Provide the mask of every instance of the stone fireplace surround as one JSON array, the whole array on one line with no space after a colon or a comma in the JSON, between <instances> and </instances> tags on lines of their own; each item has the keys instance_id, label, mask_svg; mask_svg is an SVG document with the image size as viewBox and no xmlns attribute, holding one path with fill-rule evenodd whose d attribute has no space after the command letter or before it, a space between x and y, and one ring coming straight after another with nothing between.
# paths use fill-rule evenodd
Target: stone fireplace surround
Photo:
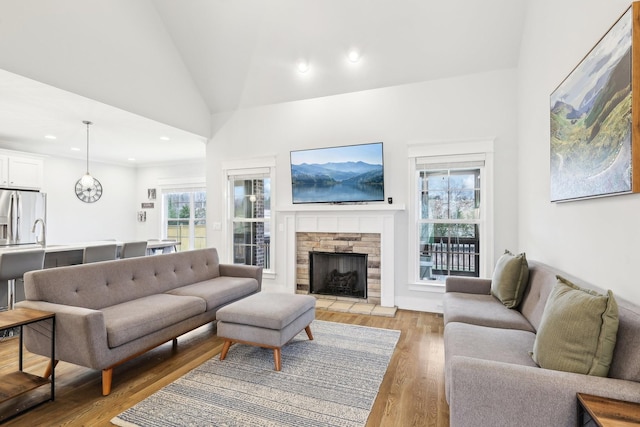
<instances>
[{"instance_id":1,"label":"stone fireplace surround","mask_svg":"<svg viewBox=\"0 0 640 427\"><path fill-rule=\"evenodd\" d=\"M304 286L304 281L300 282L298 276L298 234L317 233L321 234L330 233L351 235L356 234L377 234L379 238L379 248L374 256L370 256L368 261L370 265L379 262L379 266L372 267L370 272L375 276L379 275L378 279L373 281L376 289L370 289L369 298L379 298L376 303L384 307L395 307L394 289L395 213L404 210L404 206L398 205L371 204L369 205L296 205L283 209L279 209L278 213L282 221L282 230L285 236L285 248L287 262L285 282L286 288L293 292L306 292L298 289L298 284ZM358 244L354 241L351 248L358 248ZM305 259L308 264L308 254L304 254ZM307 293L308 291L308 275L307 277Z\"/></svg>"},{"instance_id":2,"label":"stone fireplace surround","mask_svg":"<svg viewBox=\"0 0 640 427\"><path fill-rule=\"evenodd\" d=\"M337 233L297 232L296 237L296 246L297 250L296 263L296 290L305 293L309 293L310 287L309 253L313 251L335 253L354 253L367 254L367 299L358 298L359 300L366 303L379 305L381 301L380 296L380 233Z\"/></svg>"}]
</instances>

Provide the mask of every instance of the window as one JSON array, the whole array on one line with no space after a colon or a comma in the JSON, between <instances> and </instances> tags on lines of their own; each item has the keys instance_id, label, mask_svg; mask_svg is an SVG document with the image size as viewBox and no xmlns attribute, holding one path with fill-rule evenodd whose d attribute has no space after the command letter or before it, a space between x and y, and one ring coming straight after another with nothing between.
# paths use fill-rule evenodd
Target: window
<instances>
[{"instance_id":1,"label":"window","mask_svg":"<svg viewBox=\"0 0 640 427\"><path fill-rule=\"evenodd\" d=\"M180 243L177 250L200 249L206 247L206 193L204 189L196 190L167 190L167 192L163 192L163 205L165 228L163 235L168 239L176 240Z\"/></svg>"},{"instance_id":2,"label":"window","mask_svg":"<svg viewBox=\"0 0 640 427\"><path fill-rule=\"evenodd\" d=\"M261 266L266 270L271 270L273 246L271 228L271 207L272 203L271 190L271 179L269 170L263 172L257 171L238 171L228 174L230 188L231 218L233 263Z\"/></svg>"},{"instance_id":3,"label":"window","mask_svg":"<svg viewBox=\"0 0 640 427\"><path fill-rule=\"evenodd\" d=\"M420 263L419 280L434 280L451 275L480 277L480 228L481 223L480 212L481 191L480 187L482 163L478 162L478 166L460 165L440 165L418 164L417 171L420 205L420 216L417 224L420 249Z\"/></svg>"},{"instance_id":4,"label":"window","mask_svg":"<svg viewBox=\"0 0 640 427\"><path fill-rule=\"evenodd\" d=\"M434 291L433 286L441 287L447 276L465 276L486 277L493 264L493 140L478 140L457 142L417 144L409 147L410 192L413 196L409 198L410 218L408 274L413 284L409 289L421 291Z\"/></svg>"}]
</instances>

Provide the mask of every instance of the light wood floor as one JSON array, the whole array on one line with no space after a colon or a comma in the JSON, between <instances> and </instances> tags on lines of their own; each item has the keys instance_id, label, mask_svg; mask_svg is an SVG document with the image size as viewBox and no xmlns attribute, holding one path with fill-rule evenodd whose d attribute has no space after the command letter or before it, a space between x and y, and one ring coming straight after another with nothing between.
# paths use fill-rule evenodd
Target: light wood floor
<instances>
[{"instance_id":1,"label":"light wood floor","mask_svg":"<svg viewBox=\"0 0 640 427\"><path fill-rule=\"evenodd\" d=\"M178 338L178 348L174 351L169 342L115 369L112 393L104 398L101 394L101 373L60 361L56 370L56 402L46 402L23 414L6 422L5 426L111 426L110 419L220 352L222 348L222 340L215 335L215 325L207 325ZM367 427L382 426L427 426L448 427L449 412L444 396L443 318L433 314L399 310L394 318L324 311L318 310L316 318L321 320L400 330L401 335L368 421ZM0 342L0 374L16 370L18 339L11 339ZM25 371L40 375L45 368L47 359L25 353ZM286 370L286 359L282 363Z\"/></svg>"}]
</instances>

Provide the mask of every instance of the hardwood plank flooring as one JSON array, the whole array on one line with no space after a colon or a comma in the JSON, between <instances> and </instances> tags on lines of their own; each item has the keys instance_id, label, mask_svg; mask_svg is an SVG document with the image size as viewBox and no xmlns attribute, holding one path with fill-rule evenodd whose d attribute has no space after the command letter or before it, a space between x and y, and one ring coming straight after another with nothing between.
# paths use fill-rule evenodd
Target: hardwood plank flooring
<instances>
[{"instance_id":1,"label":"hardwood plank flooring","mask_svg":"<svg viewBox=\"0 0 640 427\"><path fill-rule=\"evenodd\" d=\"M178 347L174 351L171 341L114 369L113 390L106 398L101 395L101 372L62 362L56 368L56 402L46 402L6 422L5 426L111 426L110 419L181 376L210 358L219 354L224 341L217 337L215 325L210 323L178 338ZM392 318L317 310L316 318L321 320L382 328L402 330L400 338L367 423L367 427L390 426L426 426L449 427L449 412L444 396L444 358L442 317L434 314L401 310ZM18 339L6 339L0 343L0 375L17 369ZM25 352L25 371L41 376L48 359ZM25 404L34 397L24 397ZM48 391L45 387L42 392L43 397Z\"/></svg>"}]
</instances>

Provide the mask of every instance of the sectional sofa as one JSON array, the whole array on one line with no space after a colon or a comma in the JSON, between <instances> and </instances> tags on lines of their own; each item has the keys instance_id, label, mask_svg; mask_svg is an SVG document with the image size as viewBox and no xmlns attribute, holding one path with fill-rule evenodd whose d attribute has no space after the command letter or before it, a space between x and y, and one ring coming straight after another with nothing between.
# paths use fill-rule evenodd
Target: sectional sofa
<instances>
[{"instance_id":1,"label":"sectional sofa","mask_svg":"<svg viewBox=\"0 0 640 427\"><path fill-rule=\"evenodd\" d=\"M552 292L558 285L558 276L580 287L588 288L606 295L606 291L540 262L528 261L528 276L520 304L510 309L492 293L492 279L448 277L444 298L445 389L450 411L450 423L451 427L482 426L536 426L575 426L577 422L577 396L578 392L640 403L640 307L616 297L618 316L617 334L608 372L605 377L538 367L532 355L545 313L546 306ZM581 333L579 321L574 334Z\"/></svg>"},{"instance_id":2,"label":"sectional sofa","mask_svg":"<svg viewBox=\"0 0 640 427\"><path fill-rule=\"evenodd\" d=\"M56 359L102 371L102 394L110 394L114 367L170 340L176 345L178 336L216 319L216 312L220 307L261 291L262 267L220 264L216 248L197 250L48 269L30 272L25 275L25 299L16 306L56 312ZM37 324L24 329L25 346L29 351L49 357L50 353L49 331L40 330L44 327Z\"/></svg>"}]
</instances>

